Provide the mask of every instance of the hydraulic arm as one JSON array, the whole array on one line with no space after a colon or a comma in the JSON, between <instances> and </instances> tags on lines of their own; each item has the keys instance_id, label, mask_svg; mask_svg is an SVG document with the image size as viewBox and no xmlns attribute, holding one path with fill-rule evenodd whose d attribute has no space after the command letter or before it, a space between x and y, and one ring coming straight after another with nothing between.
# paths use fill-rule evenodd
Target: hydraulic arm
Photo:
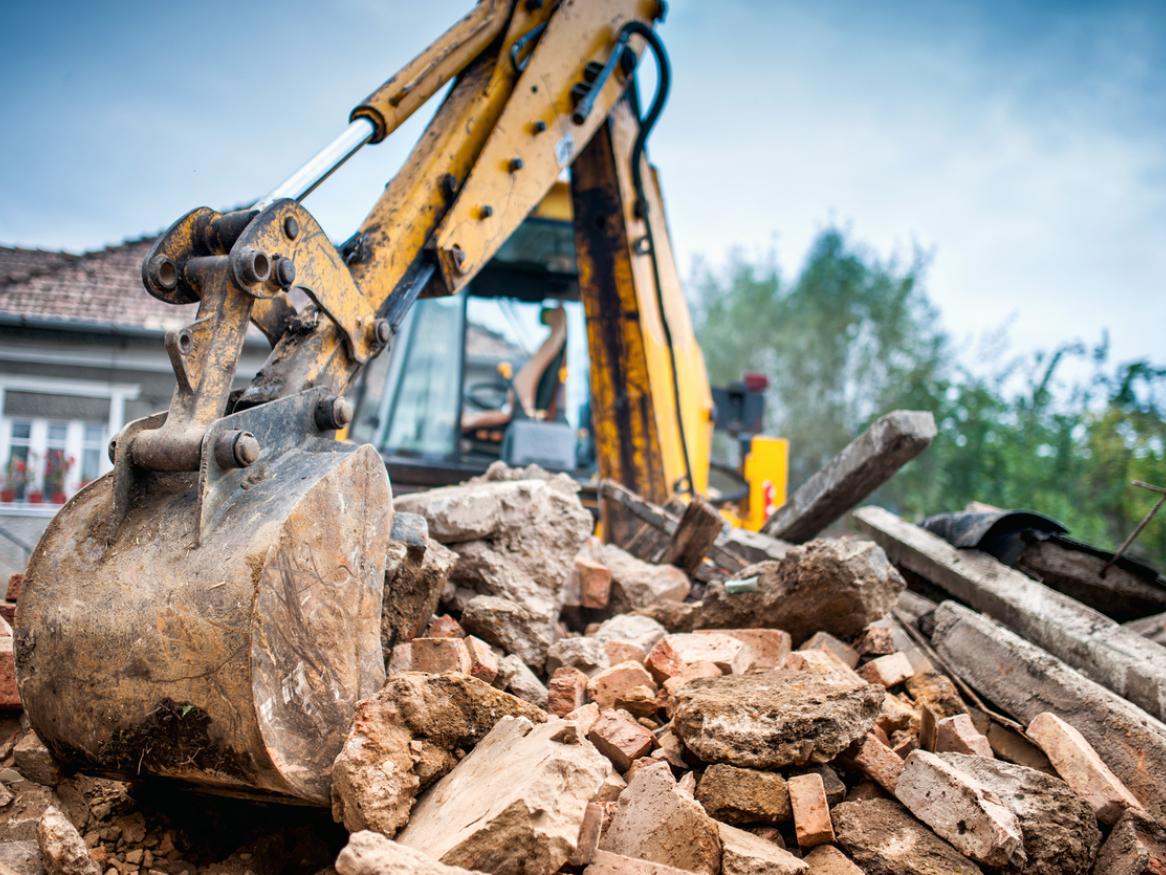
<instances>
[{"instance_id":1,"label":"hydraulic arm","mask_svg":"<svg viewBox=\"0 0 1166 875\"><path fill-rule=\"evenodd\" d=\"M330 770L357 701L384 683L379 624L393 503L384 466L374 448L334 440L353 414L344 394L364 364L385 350L417 297L455 294L475 276L567 168L571 168L580 279L593 365L593 409L600 471L660 502L673 490L704 490L711 425L707 380L679 289L655 176L644 157L644 141L667 86L667 66L653 25L662 12L658 0L485 0L353 110L348 128L308 164L251 208L224 214L201 206L173 223L142 264L145 289L165 302L199 305L194 321L164 338L177 381L168 411L129 424L111 445L115 470L81 491L52 522L31 560L17 618L17 662L21 694L38 735L64 760L97 772L170 776L228 792L267 793L327 803ZM356 233L338 250L300 202L353 152L386 137L450 81L448 92L415 148ZM235 370L249 322L273 343L269 357L251 384L234 390ZM643 51L657 55L662 92L641 119L630 84ZM297 309L297 289L311 302Z\"/></svg>"}]
</instances>

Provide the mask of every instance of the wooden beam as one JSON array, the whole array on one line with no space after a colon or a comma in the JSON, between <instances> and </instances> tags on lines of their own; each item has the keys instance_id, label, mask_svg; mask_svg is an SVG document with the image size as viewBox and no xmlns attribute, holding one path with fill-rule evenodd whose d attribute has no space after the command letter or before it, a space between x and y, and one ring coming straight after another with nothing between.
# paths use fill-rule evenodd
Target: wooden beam
<instances>
[{"instance_id":1,"label":"wooden beam","mask_svg":"<svg viewBox=\"0 0 1166 875\"><path fill-rule=\"evenodd\" d=\"M692 576L711 550L727 523L714 506L700 496L694 496L685 508L663 557L663 563L677 566Z\"/></svg>"},{"instance_id":2,"label":"wooden beam","mask_svg":"<svg viewBox=\"0 0 1166 875\"><path fill-rule=\"evenodd\" d=\"M980 551L956 549L942 539L878 507L865 507L852 514L860 529L880 545L894 564L920 575L958 599L987 614L1107 688L1133 702L1158 719L1166 715L1166 649L1075 600L1037 582Z\"/></svg>"},{"instance_id":3,"label":"wooden beam","mask_svg":"<svg viewBox=\"0 0 1166 875\"><path fill-rule=\"evenodd\" d=\"M863 500L927 447L937 433L932 413L923 411L894 411L881 417L800 487L788 501L772 515L762 530L771 537L794 543L802 543L812 538Z\"/></svg>"},{"instance_id":4,"label":"wooden beam","mask_svg":"<svg viewBox=\"0 0 1166 875\"><path fill-rule=\"evenodd\" d=\"M949 601L937 607L931 642L938 654L953 671L1001 709L1026 725L1038 714L1048 710L1070 723L1093 745L1109 767L1158 819L1166 815L1166 726L1122 698L1090 680L1056 658L980 614Z\"/></svg>"}]
</instances>

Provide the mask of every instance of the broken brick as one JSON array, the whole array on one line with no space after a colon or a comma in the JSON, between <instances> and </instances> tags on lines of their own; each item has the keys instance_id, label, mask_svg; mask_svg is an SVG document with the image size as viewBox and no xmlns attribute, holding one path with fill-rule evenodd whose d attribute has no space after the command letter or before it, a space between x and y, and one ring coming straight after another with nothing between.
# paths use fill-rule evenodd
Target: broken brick
<instances>
[{"instance_id":1,"label":"broken brick","mask_svg":"<svg viewBox=\"0 0 1166 875\"><path fill-rule=\"evenodd\" d=\"M606 756L619 771L625 772L637 758L642 757L650 752L654 743L654 737L651 732L623 712L616 710L606 710L601 713L598 720L591 726L586 736L600 752Z\"/></svg>"},{"instance_id":2,"label":"broken brick","mask_svg":"<svg viewBox=\"0 0 1166 875\"><path fill-rule=\"evenodd\" d=\"M645 659L645 665L660 683L678 674L688 665L698 662L713 662L725 673L743 673L750 661L750 652L743 642L722 632L680 633L667 635L657 642Z\"/></svg>"},{"instance_id":3,"label":"broken brick","mask_svg":"<svg viewBox=\"0 0 1166 875\"><path fill-rule=\"evenodd\" d=\"M446 614L433 617L424 633L424 637L433 638L464 638L467 634L458 621Z\"/></svg>"},{"instance_id":4,"label":"broken brick","mask_svg":"<svg viewBox=\"0 0 1166 875\"><path fill-rule=\"evenodd\" d=\"M791 810L786 781L778 772L736 767L724 764L713 764L705 770L696 788L696 798L712 816L721 821L734 824L775 824L790 820Z\"/></svg>"},{"instance_id":5,"label":"broken brick","mask_svg":"<svg viewBox=\"0 0 1166 875\"><path fill-rule=\"evenodd\" d=\"M694 680L709 677L719 677L724 673L712 662L697 662L685 666L678 674L674 675L663 682L663 686L668 696L674 696L684 686Z\"/></svg>"},{"instance_id":6,"label":"broken brick","mask_svg":"<svg viewBox=\"0 0 1166 875\"><path fill-rule=\"evenodd\" d=\"M470 659L470 665L469 674L487 683L492 683L500 671L500 662L496 654L488 644L475 636L467 636L463 639Z\"/></svg>"},{"instance_id":7,"label":"broken brick","mask_svg":"<svg viewBox=\"0 0 1166 875\"><path fill-rule=\"evenodd\" d=\"M819 631L801 645L800 650L825 650L833 654L848 667L852 668L856 666L859 660L859 654L853 647L827 632Z\"/></svg>"},{"instance_id":8,"label":"broken brick","mask_svg":"<svg viewBox=\"0 0 1166 875\"><path fill-rule=\"evenodd\" d=\"M647 654L643 647L631 642L619 641L604 641L602 645L603 650L607 657L609 664L614 665L624 662L630 661L643 664Z\"/></svg>"},{"instance_id":9,"label":"broken brick","mask_svg":"<svg viewBox=\"0 0 1166 875\"><path fill-rule=\"evenodd\" d=\"M936 726L935 752L950 752L975 755L993 758L993 751L987 738L978 732L969 714L960 714L940 720Z\"/></svg>"},{"instance_id":10,"label":"broken brick","mask_svg":"<svg viewBox=\"0 0 1166 875\"><path fill-rule=\"evenodd\" d=\"M844 762L854 767L889 792L893 793L903 767L903 761L894 751L884 744L872 733L867 733L846 751L843 755Z\"/></svg>"},{"instance_id":11,"label":"broken brick","mask_svg":"<svg viewBox=\"0 0 1166 875\"><path fill-rule=\"evenodd\" d=\"M746 628L742 629L708 630L696 630L696 634L725 634L742 642L749 651L748 662L742 671L752 671L771 670L779 667L792 648L792 637L784 630L763 628Z\"/></svg>"},{"instance_id":12,"label":"broken brick","mask_svg":"<svg viewBox=\"0 0 1166 875\"><path fill-rule=\"evenodd\" d=\"M569 666L564 666L555 670L548 682L548 712L557 716L564 717L584 704L588 678L582 671Z\"/></svg>"},{"instance_id":13,"label":"broken brick","mask_svg":"<svg viewBox=\"0 0 1166 875\"><path fill-rule=\"evenodd\" d=\"M409 642L412 655L412 670L430 673L458 672L470 674L471 660L464 639L455 638L416 638Z\"/></svg>"},{"instance_id":14,"label":"broken brick","mask_svg":"<svg viewBox=\"0 0 1166 875\"><path fill-rule=\"evenodd\" d=\"M878 656L891 654L897 651L892 630L885 626L868 626L855 642L854 647L860 656Z\"/></svg>"},{"instance_id":15,"label":"broken brick","mask_svg":"<svg viewBox=\"0 0 1166 875\"><path fill-rule=\"evenodd\" d=\"M1079 795L1091 804L1099 821L1112 826L1128 808L1141 809L1141 804L1109 768L1077 729L1050 712L1042 712L1031 721L1026 731L1028 736L1043 750L1059 776Z\"/></svg>"},{"instance_id":16,"label":"broken brick","mask_svg":"<svg viewBox=\"0 0 1166 875\"><path fill-rule=\"evenodd\" d=\"M904 681L915 672L907 656L899 652L878 657L864 664L857 670L859 675L871 683L877 683L889 689Z\"/></svg>"},{"instance_id":17,"label":"broken brick","mask_svg":"<svg viewBox=\"0 0 1166 875\"><path fill-rule=\"evenodd\" d=\"M613 707L618 699L635 687L646 686L654 691L656 687L654 680L645 667L635 662L628 661L613 666L597 673L589 679L587 686L587 696L600 706L601 710Z\"/></svg>"},{"instance_id":18,"label":"broken brick","mask_svg":"<svg viewBox=\"0 0 1166 875\"><path fill-rule=\"evenodd\" d=\"M612 572L608 567L599 562L593 561L577 555L574 561L574 574L578 581L580 605L585 608L601 609L607 607L610 597L612 581Z\"/></svg>"}]
</instances>

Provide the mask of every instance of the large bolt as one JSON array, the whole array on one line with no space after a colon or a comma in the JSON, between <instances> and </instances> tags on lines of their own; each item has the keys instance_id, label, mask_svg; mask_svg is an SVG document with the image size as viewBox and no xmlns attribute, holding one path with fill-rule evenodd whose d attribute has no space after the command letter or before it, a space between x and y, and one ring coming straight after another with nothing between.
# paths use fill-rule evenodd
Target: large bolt
<instances>
[{"instance_id":1,"label":"large bolt","mask_svg":"<svg viewBox=\"0 0 1166 875\"><path fill-rule=\"evenodd\" d=\"M378 319L374 326L374 335L378 344L383 346L388 343L392 335L392 327L387 319Z\"/></svg>"},{"instance_id":2,"label":"large bolt","mask_svg":"<svg viewBox=\"0 0 1166 875\"><path fill-rule=\"evenodd\" d=\"M315 409L315 421L318 428L322 431L330 431L343 428L351 423L354 413L353 404L347 399L342 396L330 396L320 400Z\"/></svg>"},{"instance_id":3,"label":"large bolt","mask_svg":"<svg viewBox=\"0 0 1166 875\"><path fill-rule=\"evenodd\" d=\"M296 270L294 262L288 258L279 258L276 262L276 279L281 288L285 290L290 289L295 280L296 274Z\"/></svg>"},{"instance_id":4,"label":"large bolt","mask_svg":"<svg viewBox=\"0 0 1166 875\"><path fill-rule=\"evenodd\" d=\"M289 239L295 239L299 233L299 225L297 220L294 216L290 215L285 218L283 225L284 232Z\"/></svg>"},{"instance_id":5,"label":"large bolt","mask_svg":"<svg viewBox=\"0 0 1166 875\"><path fill-rule=\"evenodd\" d=\"M509 163L509 170L513 173L523 168L524 162L522 158L518 157L513 157Z\"/></svg>"},{"instance_id":6,"label":"large bolt","mask_svg":"<svg viewBox=\"0 0 1166 875\"><path fill-rule=\"evenodd\" d=\"M480 218L484 220L492 216L494 211L491 205L486 204L481 206L479 213Z\"/></svg>"},{"instance_id":7,"label":"large bolt","mask_svg":"<svg viewBox=\"0 0 1166 875\"><path fill-rule=\"evenodd\" d=\"M260 453L260 445L252 433L238 430L232 430L223 433L216 438L214 446L214 458L221 468L230 469L248 467L258 460Z\"/></svg>"},{"instance_id":8,"label":"large bolt","mask_svg":"<svg viewBox=\"0 0 1166 875\"><path fill-rule=\"evenodd\" d=\"M454 270L461 274L465 273L466 267L465 268L467 257L465 251L459 245L454 244L449 251L450 257Z\"/></svg>"}]
</instances>

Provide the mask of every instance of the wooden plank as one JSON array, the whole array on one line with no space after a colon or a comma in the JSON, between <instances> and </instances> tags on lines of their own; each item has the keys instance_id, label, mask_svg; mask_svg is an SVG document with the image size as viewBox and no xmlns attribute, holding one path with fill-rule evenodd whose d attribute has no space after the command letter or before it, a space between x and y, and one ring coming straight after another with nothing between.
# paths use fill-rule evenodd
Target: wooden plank
<instances>
[{"instance_id":1,"label":"wooden plank","mask_svg":"<svg viewBox=\"0 0 1166 875\"><path fill-rule=\"evenodd\" d=\"M794 543L802 543L812 538L859 503L896 473L902 466L922 452L937 434L933 414L923 411L894 411L881 417L800 487L788 501L771 516L762 531L769 536Z\"/></svg>"},{"instance_id":2,"label":"wooden plank","mask_svg":"<svg viewBox=\"0 0 1166 875\"><path fill-rule=\"evenodd\" d=\"M1001 709L1026 725L1039 713L1050 711L1073 725L1094 746L1110 768L1157 818L1166 816L1166 732L1166 726L1127 701L1083 676L1065 663L980 614L949 601L936 609L932 645L945 663L965 681Z\"/></svg>"},{"instance_id":3,"label":"wooden plank","mask_svg":"<svg viewBox=\"0 0 1166 875\"><path fill-rule=\"evenodd\" d=\"M1075 600L1037 582L980 551L956 549L943 540L879 507L865 507L852 514L860 529L881 545L892 562L926 578L958 599L986 613L1112 691L1130 700L1160 720L1166 713L1166 648L1138 635Z\"/></svg>"},{"instance_id":4,"label":"wooden plank","mask_svg":"<svg viewBox=\"0 0 1166 875\"><path fill-rule=\"evenodd\" d=\"M677 566L692 576L714 545L727 523L714 506L699 496L694 496L685 508L663 557L663 563Z\"/></svg>"}]
</instances>

